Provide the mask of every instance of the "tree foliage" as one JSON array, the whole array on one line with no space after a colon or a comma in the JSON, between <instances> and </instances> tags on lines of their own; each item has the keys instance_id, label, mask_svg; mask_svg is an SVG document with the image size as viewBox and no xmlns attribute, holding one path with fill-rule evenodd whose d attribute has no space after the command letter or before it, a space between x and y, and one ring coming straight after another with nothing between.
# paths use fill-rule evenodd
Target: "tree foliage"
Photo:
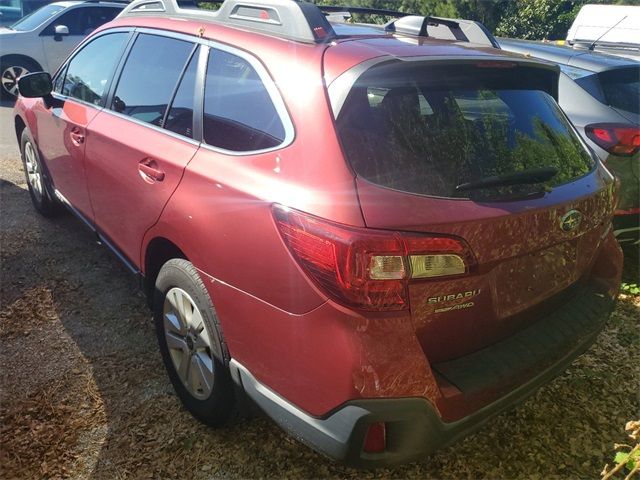
<instances>
[{"instance_id":1,"label":"tree foliage","mask_svg":"<svg viewBox=\"0 0 640 480\"><path fill-rule=\"evenodd\" d=\"M314 0L320 4L360 6L389 9L419 14L445 17L464 18L480 21L497 35L502 36L530 39L565 39L567 31L581 7L586 4L640 4L640 0L475 0L353 0L349 1L339 0Z\"/></svg>"}]
</instances>

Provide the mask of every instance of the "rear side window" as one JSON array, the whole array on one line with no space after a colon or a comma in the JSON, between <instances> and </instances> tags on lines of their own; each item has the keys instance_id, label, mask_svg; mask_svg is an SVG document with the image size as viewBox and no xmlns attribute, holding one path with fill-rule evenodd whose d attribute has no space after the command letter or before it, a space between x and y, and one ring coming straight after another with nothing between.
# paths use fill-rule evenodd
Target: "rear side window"
<instances>
[{"instance_id":1,"label":"rear side window","mask_svg":"<svg viewBox=\"0 0 640 480\"><path fill-rule=\"evenodd\" d=\"M116 66L121 57L128 34L123 32L103 35L97 38L86 45L72 58L68 65L62 84L62 94L94 105L103 106L107 93L107 89Z\"/></svg>"},{"instance_id":2,"label":"rear side window","mask_svg":"<svg viewBox=\"0 0 640 480\"><path fill-rule=\"evenodd\" d=\"M205 88L203 131L204 140L207 144L227 150L239 152L253 151L276 147L285 141L285 128L269 94L259 75L249 62L238 56L213 48L209 55Z\"/></svg>"},{"instance_id":3,"label":"rear side window","mask_svg":"<svg viewBox=\"0 0 640 480\"><path fill-rule=\"evenodd\" d=\"M611 70L603 72L598 75L603 93L607 104L615 108L640 115L640 67L633 67Z\"/></svg>"},{"instance_id":4,"label":"rear side window","mask_svg":"<svg viewBox=\"0 0 640 480\"><path fill-rule=\"evenodd\" d=\"M93 7L82 6L70 10L53 21L42 33L42 35L54 35L55 31L55 26L60 25L67 26L70 35L86 36L100 26L114 19L120 13L121 9L110 7Z\"/></svg>"},{"instance_id":5,"label":"rear side window","mask_svg":"<svg viewBox=\"0 0 640 480\"><path fill-rule=\"evenodd\" d=\"M141 34L137 38L128 56L117 85L111 108L115 111L150 124L161 126L169 103L187 62L195 46L189 42L156 35Z\"/></svg>"},{"instance_id":6,"label":"rear side window","mask_svg":"<svg viewBox=\"0 0 640 480\"><path fill-rule=\"evenodd\" d=\"M376 184L406 192L452 198L506 199L529 194L571 181L589 172L594 167L594 161L574 132L550 94L546 93L552 78L542 79L547 73L524 67L500 68L478 68L471 65L403 67L393 65L383 68L375 67L360 77L350 92L337 118L337 128L347 158L358 175ZM489 177L511 175L519 172L555 168L558 172L542 185L505 185L466 190L458 187ZM536 74L541 80L536 84Z\"/></svg>"}]
</instances>

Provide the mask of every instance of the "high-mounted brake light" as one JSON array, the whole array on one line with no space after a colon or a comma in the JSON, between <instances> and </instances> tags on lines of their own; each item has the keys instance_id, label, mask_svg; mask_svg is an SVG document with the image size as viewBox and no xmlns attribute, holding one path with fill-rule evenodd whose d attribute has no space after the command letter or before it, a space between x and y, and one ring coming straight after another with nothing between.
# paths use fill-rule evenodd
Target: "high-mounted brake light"
<instances>
[{"instance_id":1,"label":"high-mounted brake light","mask_svg":"<svg viewBox=\"0 0 640 480\"><path fill-rule=\"evenodd\" d=\"M330 222L274 204L273 212L275 220L283 239L295 258L309 276L331 297L341 303L361 309L383 311L409 309L408 285L411 280L467 274L474 263L473 255L462 240L449 237L404 233L351 227Z\"/></svg>"},{"instance_id":2,"label":"high-mounted brake light","mask_svg":"<svg viewBox=\"0 0 640 480\"><path fill-rule=\"evenodd\" d=\"M612 154L624 156L629 156L633 155L640 150L640 127L623 124L614 124L602 123L587 125L585 128L586 135L596 144L608 152Z\"/></svg>"}]
</instances>

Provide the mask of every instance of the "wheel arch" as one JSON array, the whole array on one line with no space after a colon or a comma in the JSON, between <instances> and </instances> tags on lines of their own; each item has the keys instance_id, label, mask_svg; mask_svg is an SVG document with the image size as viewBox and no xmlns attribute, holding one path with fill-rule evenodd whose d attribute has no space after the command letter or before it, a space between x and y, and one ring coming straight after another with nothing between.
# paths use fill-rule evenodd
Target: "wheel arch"
<instances>
[{"instance_id":1,"label":"wheel arch","mask_svg":"<svg viewBox=\"0 0 640 480\"><path fill-rule=\"evenodd\" d=\"M38 69L43 70L42 65L36 60L26 55L20 54L7 54L0 56L0 64L4 66L7 62L16 61L22 61L34 64Z\"/></svg>"},{"instance_id":2,"label":"wheel arch","mask_svg":"<svg viewBox=\"0 0 640 480\"><path fill-rule=\"evenodd\" d=\"M169 260L174 258L189 259L180 247L170 240L164 237L158 236L149 241L144 251L144 256L142 264L144 269L143 272L144 277L143 286L144 292L146 296L148 305L151 309L153 306L153 298L156 279L163 265Z\"/></svg>"},{"instance_id":3,"label":"wheel arch","mask_svg":"<svg viewBox=\"0 0 640 480\"><path fill-rule=\"evenodd\" d=\"M0 75L5 82L5 74L10 67L20 67L28 70L28 73L44 70L38 61L29 56L20 54L8 54L0 56ZM4 82L0 87L3 98L6 97L13 98L17 98L17 78L7 76L6 79L11 82L11 87L5 87ZM16 87L16 91L12 90Z\"/></svg>"}]
</instances>

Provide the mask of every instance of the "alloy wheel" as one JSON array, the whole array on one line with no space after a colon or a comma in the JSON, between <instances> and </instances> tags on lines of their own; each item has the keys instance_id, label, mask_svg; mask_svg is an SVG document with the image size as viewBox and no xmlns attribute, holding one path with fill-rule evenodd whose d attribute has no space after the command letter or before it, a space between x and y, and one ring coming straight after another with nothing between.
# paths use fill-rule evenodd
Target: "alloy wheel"
<instances>
[{"instance_id":1,"label":"alloy wheel","mask_svg":"<svg viewBox=\"0 0 640 480\"><path fill-rule=\"evenodd\" d=\"M1 81L3 89L8 93L14 97L18 95L18 79L29 72L26 68L19 66L8 66L2 73Z\"/></svg>"},{"instance_id":2,"label":"alloy wheel","mask_svg":"<svg viewBox=\"0 0 640 480\"><path fill-rule=\"evenodd\" d=\"M175 370L186 389L197 399L203 400L209 397L213 388L214 376L214 360L212 355L211 338L198 308L188 293L179 288L175 287L169 290L166 295L163 308L164 331L166 342Z\"/></svg>"},{"instance_id":3,"label":"alloy wheel","mask_svg":"<svg viewBox=\"0 0 640 480\"><path fill-rule=\"evenodd\" d=\"M34 195L35 195L39 201L43 195L43 187L42 176L39 163L33 146L31 142L27 141L25 144L24 149L25 166L29 185Z\"/></svg>"}]
</instances>

